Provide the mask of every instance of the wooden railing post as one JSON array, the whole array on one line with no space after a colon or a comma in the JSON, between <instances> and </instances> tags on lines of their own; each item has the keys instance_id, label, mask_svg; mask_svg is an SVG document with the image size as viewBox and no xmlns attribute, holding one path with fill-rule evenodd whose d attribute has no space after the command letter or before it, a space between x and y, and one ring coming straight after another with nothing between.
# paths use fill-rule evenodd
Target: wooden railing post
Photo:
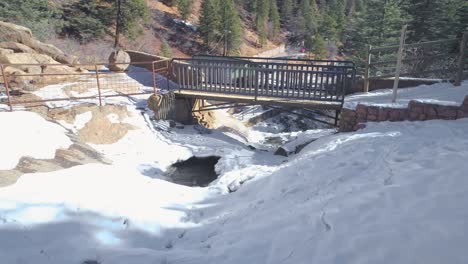
<instances>
[{"instance_id":1,"label":"wooden railing post","mask_svg":"<svg viewBox=\"0 0 468 264\"><path fill-rule=\"evenodd\" d=\"M366 64L364 76L364 92L369 92L369 85L370 79L369 81L370 75L370 69L371 59L372 47L373 46L369 45L367 51Z\"/></svg>"},{"instance_id":2,"label":"wooden railing post","mask_svg":"<svg viewBox=\"0 0 468 264\"><path fill-rule=\"evenodd\" d=\"M460 49L457 67L457 73L455 79L454 85L456 86L460 86L463 79L465 61L467 56L468 33L468 32L464 32L460 45Z\"/></svg>"},{"instance_id":3,"label":"wooden railing post","mask_svg":"<svg viewBox=\"0 0 468 264\"><path fill-rule=\"evenodd\" d=\"M153 91L154 95L157 95L157 84L156 80L155 65L156 61L153 61L152 64L152 70L153 86Z\"/></svg>"},{"instance_id":4,"label":"wooden railing post","mask_svg":"<svg viewBox=\"0 0 468 264\"><path fill-rule=\"evenodd\" d=\"M4 67L4 65L0 65L0 66L2 73L3 81L4 79L4 84L6 92L8 103L11 113L13 110L9 89L9 85L8 81Z\"/></svg>"},{"instance_id":5,"label":"wooden railing post","mask_svg":"<svg viewBox=\"0 0 468 264\"><path fill-rule=\"evenodd\" d=\"M399 82L400 74L402 65L402 61L406 36L407 26L408 25L404 25L402 28L400 40L400 44L398 52L397 62L395 76L393 88L393 93L392 102L395 103L397 99L397 93Z\"/></svg>"},{"instance_id":6,"label":"wooden railing post","mask_svg":"<svg viewBox=\"0 0 468 264\"><path fill-rule=\"evenodd\" d=\"M97 84L98 92L99 104L100 108L102 107L102 103L101 90L100 80L99 75L99 71L96 63L95 65L95 71Z\"/></svg>"}]
</instances>

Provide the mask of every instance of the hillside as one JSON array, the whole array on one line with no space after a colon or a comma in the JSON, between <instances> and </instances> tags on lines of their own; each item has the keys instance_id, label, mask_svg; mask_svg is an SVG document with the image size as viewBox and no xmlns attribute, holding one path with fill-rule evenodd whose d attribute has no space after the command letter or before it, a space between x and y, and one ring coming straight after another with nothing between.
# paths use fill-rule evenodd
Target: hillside
<instances>
[{"instance_id":1,"label":"hillside","mask_svg":"<svg viewBox=\"0 0 468 264\"><path fill-rule=\"evenodd\" d=\"M161 48L161 39L167 39L175 55L184 57L196 54L213 54L218 55L222 53L222 42L218 43L215 47L208 49L202 45L202 41L199 32L194 31L191 27L185 25L181 20L179 10L174 6L169 6L160 1L147 1L152 13L152 21L151 25L154 36L153 38L150 37L151 29L146 29L143 37L133 42L128 42L129 48L143 51L151 53L158 53ZM275 42L269 41L263 48L257 45L259 37L257 32L252 27L251 17L244 17L242 21L242 26L245 32L240 50L240 55L248 56L257 54L276 47L285 41L284 37L279 39ZM200 14L200 8L202 0L194 0L190 15L187 22L193 25L198 26ZM140 46L136 43L141 43L141 40L144 41L144 45Z\"/></svg>"},{"instance_id":2,"label":"hillside","mask_svg":"<svg viewBox=\"0 0 468 264\"><path fill-rule=\"evenodd\" d=\"M107 57L113 49L115 25L112 24L114 15L109 7L114 2L106 0L54 0L49 1L43 0L36 2L24 2L15 0L8 4L0 4L0 20L6 21L31 28L33 34L41 40L54 45L58 47L68 54L76 55L83 62L107 61ZM197 29L200 15L201 0L194 0L187 22L182 20L180 13L175 5L167 6L166 1L146 0L141 0L148 8L148 18L142 23L141 31L135 31L134 37L122 36L121 44L124 48L156 54L162 54L162 42L167 41L174 57L187 57L196 54L222 54L223 44L221 39L208 47L202 43L201 34ZM241 21L244 32L239 50L241 55L252 55L275 47L284 42L284 37L278 37L275 42L268 41L262 48L258 44L258 35L253 26L252 16L248 15L246 11L239 7L239 12L243 14Z\"/></svg>"}]
</instances>

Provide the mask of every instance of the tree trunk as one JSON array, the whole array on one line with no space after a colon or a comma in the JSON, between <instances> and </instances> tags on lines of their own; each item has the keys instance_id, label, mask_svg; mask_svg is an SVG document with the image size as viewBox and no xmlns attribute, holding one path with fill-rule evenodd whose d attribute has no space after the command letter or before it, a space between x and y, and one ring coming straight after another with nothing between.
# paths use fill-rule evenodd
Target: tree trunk
<instances>
[{"instance_id":1,"label":"tree trunk","mask_svg":"<svg viewBox=\"0 0 468 264\"><path fill-rule=\"evenodd\" d=\"M122 15L121 10L121 1L123 0L116 0L117 11L116 18L116 22L115 37L114 48L116 48L120 47L120 36Z\"/></svg>"}]
</instances>

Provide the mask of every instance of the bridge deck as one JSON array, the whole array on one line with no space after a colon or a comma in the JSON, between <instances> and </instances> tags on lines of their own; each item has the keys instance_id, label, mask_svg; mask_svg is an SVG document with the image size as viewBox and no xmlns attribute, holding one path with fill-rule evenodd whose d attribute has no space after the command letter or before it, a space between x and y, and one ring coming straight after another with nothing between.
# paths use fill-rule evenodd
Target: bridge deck
<instances>
[{"instance_id":1,"label":"bridge deck","mask_svg":"<svg viewBox=\"0 0 468 264\"><path fill-rule=\"evenodd\" d=\"M185 97L203 99L217 101L227 102L242 103L246 103L250 104L253 103L263 105L276 105L292 107L311 108L323 110L338 110L342 108L342 102L336 102L313 100L302 100L293 98L289 99L285 99L276 97L260 96L235 94L231 94L211 92L205 92L193 90L181 90L176 92L176 94Z\"/></svg>"}]
</instances>

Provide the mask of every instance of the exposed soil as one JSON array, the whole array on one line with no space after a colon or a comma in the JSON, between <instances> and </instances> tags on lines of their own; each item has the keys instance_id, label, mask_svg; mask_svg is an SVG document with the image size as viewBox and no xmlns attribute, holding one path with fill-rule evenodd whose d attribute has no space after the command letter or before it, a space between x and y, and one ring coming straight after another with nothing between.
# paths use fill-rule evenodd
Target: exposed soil
<instances>
[{"instance_id":1,"label":"exposed soil","mask_svg":"<svg viewBox=\"0 0 468 264\"><path fill-rule=\"evenodd\" d=\"M48 117L54 120L62 120L70 124L73 124L77 115L88 112L92 112L92 118L83 128L79 130L77 134L80 141L83 142L95 144L112 144L117 142L125 136L129 130L135 129L132 125L121 122L126 118L130 116L130 114L127 110L126 106L114 105L108 105L101 107L92 105L90 106L78 106L68 109L51 109L48 114ZM108 116L112 114L118 118L117 122L111 122Z\"/></svg>"},{"instance_id":2,"label":"exposed soil","mask_svg":"<svg viewBox=\"0 0 468 264\"><path fill-rule=\"evenodd\" d=\"M69 168L80 165L92 163L99 163L110 164L110 162L103 158L101 154L97 152L89 146L83 143L81 143L75 135L69 134L68 136L70 137L73 143L68 149L61 149L57 150L53 159L35 159L28 157L22 157L17 166L12 170L0 170L0 188L3 187L14 184L21 176L27 173L48 172Z\"/></svg>"}]
</instances>

